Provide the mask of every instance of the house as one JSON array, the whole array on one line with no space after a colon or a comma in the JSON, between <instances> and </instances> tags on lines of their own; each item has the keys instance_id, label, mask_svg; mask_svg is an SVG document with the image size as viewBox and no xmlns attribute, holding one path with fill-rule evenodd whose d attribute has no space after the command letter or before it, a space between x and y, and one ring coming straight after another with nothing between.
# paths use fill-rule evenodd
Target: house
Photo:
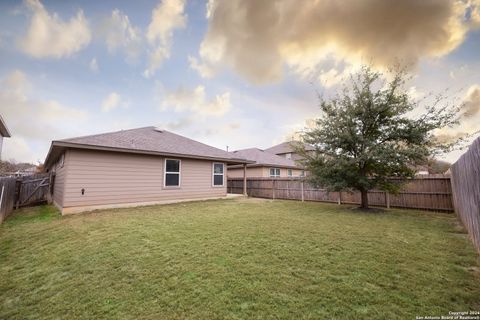
<instances>
[{"instance_id":1,"label":"house","mask_svg":"<svg viewBox=\"0 0 480 320\"><path fill-rule=\"evenodd\" d=\"M1 158L3 143L3 138L6 137L11 137L11 135L3 119L0 114L0 160Z\"/></svg>"},{"instance_id":2,"label":"house","mask_svg":"<svg viewBox=\"0 0 480 320\"><path fill-rule=\"evenodd\" d=\"M246 177L294 177L303 176L304 172L302 167L296 164L294 160L285 158L265 151L257 148L251 148L231 152L236 157L243 158L251 161L255 163L247 164ZM236 178L243 177L243 170L242 166L234 165L230 165L228 168L228 178Z\"/></svg>"},{"instance_id":3,"label":"house","mask_svg":"<svg viewBox=\"0 0 480 320\"><path fill-rule=\"evenodd\" d=\"M233 154L176 134L153 127L140 128L67 139L63 140L53 141L45 161L45 169L55 174L53 181L53 201L63 214L74 213L96 209L156 204L201 199L224 198L227 193L226 185L227 165L245 165L251 162L238 158Z\"/></svg>"},{"instance_id":4,"label":"house","mask_svg":"<svg viewBox=\"0 0 480 320\"><path fill-rule=\"evenodd\" d=\"M288 142L284 142L266 149L263 151L270 153L280 156L286 159L297 161L301 160L304 158L302 156L295 151L295 148L299 143L301 146L302 142L296 141L290 141ZM314 147L308 144L304 143L304 147L306 151L315 151Z\"/></svg>"}]
</instances>

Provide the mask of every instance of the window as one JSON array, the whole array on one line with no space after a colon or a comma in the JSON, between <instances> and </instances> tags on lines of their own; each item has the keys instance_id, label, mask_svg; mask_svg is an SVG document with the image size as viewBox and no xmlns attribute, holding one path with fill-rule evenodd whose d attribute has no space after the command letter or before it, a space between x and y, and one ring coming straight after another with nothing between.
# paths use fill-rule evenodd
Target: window
<instances>
[{"instance_id":1,"label":"window","mask_svg":"<svg viewBox=\"0 0 480 320\"><path fill-rule=\"evenodd\" d=\"M270 168L270 177L280 177L280 169L278 168Z\"/></svg>"},{"instance_id":2,"label":"window","mask_svg":"<svg viewBox=\"0 0 480 320\"><path fill-rule=\"evenodd\" d=\"M292 177L293 176L292 171L292 169L288 169L287 171L287 175L290 177Z\"/></svg>"},{"instance_id":3,"label":"window","mask_svg":"<svg viewBox=\"0 0 480 320\"><path fill-rule=\"evenodd\" d=\"M305 176L305 171L303 170L302 169L300 175L301 177Z\"/></svg>"},{"instance_id":4,"label":"window","mask_svg":"<svg viewBox=\"0 0 480 320\"><path fill-rule=\"evenodd\" d=\"M181 161L179 160L169 159L165 159L165 169L164 186L168 187L175 186L180 186L180 171Z\"/></svg>"},{"instance_id":5,"label":"window","mask_svg":"<svg viewBox=\"0 0 480 320\"><path fill-rule=\"evenodd\" d=\"M224 186L224 164L222 163L213 163L213 186Z\"/></svg>"},{"instance_id":6,"label":"window","mask_svg":"<svg viewBox=\"0 0 480 320\"><path fill-rule=\"evenodd\" d=\"M286 153L285 157L287 157L285 158L291 160L292 158L292 153Z\"/></svg>"}]
</instances>

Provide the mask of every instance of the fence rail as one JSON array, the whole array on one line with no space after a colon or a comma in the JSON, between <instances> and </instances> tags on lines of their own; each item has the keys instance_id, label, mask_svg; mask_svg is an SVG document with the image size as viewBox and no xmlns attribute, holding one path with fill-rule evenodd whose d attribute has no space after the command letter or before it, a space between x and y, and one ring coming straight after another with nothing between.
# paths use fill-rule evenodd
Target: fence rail
<instances>
[{"instance_id":1,"label":"fence rail","mask_svg":"<svg viewBox=\"0 0 480 320\"><path fill-rule=\"evenodd\" d=\"M407 208L449 212L453 211L452 192L451 188L450 177L445 175L437 175L433 176L427 176L410 179L403 185L401 192L395 195L379 190L373 190L368 193L369 204L373 206ZM277 199L286 199L306 201L316 201L349 204L360 204L361 200L360 193L356 192L329 192L325 189L321 188L316 188L303 179L295 178L247 178L247 195L254 197ZM243 178L228 178L227 189L229 193L235 193L239 194L243 193Z\"/></svg>"},{"instance_id":2,"label":"fence rail","mask_svg":"<svg viewBox=\"0 0 480 320\"><path fill-rule=\"evenodd\" d=\"M50 202L51 192L50 186L52 179L52 175L48 174L38 174L34 175L17 177L0 177L0 225L13 210L22 206L27 206L41 203Z\"/></svg>"},{"instance_id":3,"label":"fence rail","mask_svg":"<svg viewBox=\"0 0 480 320\"><path fill-rule=\"evenodd\" d=\"M472 144L467 152L455 163L451 167L453 197L456 213L467 230L471 238L474 245L480 254L480 138L477 138Z\"/></svg>"}]
</instances>

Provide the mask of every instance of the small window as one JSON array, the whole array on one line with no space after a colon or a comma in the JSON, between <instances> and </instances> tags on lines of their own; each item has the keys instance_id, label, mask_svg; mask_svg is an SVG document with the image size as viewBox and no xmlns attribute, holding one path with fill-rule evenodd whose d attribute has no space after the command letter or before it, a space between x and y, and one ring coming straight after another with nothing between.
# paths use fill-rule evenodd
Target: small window
<instances>
[{"instance_id":1,"label":"small window","mask_svg":"<svg viewBox=\"0 0 480 320\"><path fill-rule=\"evenodd\" d=\"M270 168L270 177L280 177L280 169L278 168Z\"/></svg>"},{"instance_id":2,"label":"small window","mask_svg":"<svg viewBox=\"0 0 480 320\"><path fill-rule=\"evenodd\" d=\"M292 169L288 169L287 172L288 176L291 177L293 176Z\"/></svg>"},{"instance_id":3,"label":"small window","mask_svg":"<svg viewBox=\"0 0 480 320\"><path fill-rule=\"evenodd\" d=\"M304 170L301 170L300 176L302 177L306 175L305 174Z\"/></svg>"},{"instance_id":4,"label":"small window","mask_svg":"<svg viewBox=\"0 0 480 320\"><path fill-rule=\"evenodd\" d=\"M292 158L292 153L286 153L286 159L287 159L291 160Z\"/></svg>"},{"instance_id":5,"label":"small window","mask_svg":"<svg viewBox=\"0 0 480 320\"><path fill-rule=\"evenodd\" d=\"M166 159L165 162L165 174L164 185L167 187L178 186L176 187L180 186L180 160L170 159Z\"/></svg>"},{"instance_id":6,"label":"small window","mask_svg":"<svg viewBox=\"0 0 480 320\"><path fill-rule=\"evenodd\" d=\"M213 185L216 186L224 186L224 164L222 163L213 163Z\"/></svg>"}]
</instances>

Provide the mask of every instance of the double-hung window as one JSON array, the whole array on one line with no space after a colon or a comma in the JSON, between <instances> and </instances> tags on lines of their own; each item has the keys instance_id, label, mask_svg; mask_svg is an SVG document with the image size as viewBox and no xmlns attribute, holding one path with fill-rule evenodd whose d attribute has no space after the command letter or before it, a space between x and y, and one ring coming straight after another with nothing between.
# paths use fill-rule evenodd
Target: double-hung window
<instances>
[{"instance_id":1,"label":"double-hung window","mask_svg":"<svg viewBox=\"0 0 480 320\"><path fill-rule=\"evenodd\" d=\"M278 168L270 168L270 177L280 177L280 169Z\"/></svg>"},{"instance_id":2,"label":"double-hung window","mask_svg":"<svg viewBox=\"0 0 480 320\"><path fill-rule=\"evenodd\" d=\"M180 175L181 161L176 159L165 159L165 167L164 186L167 187L179 187L180 185Z\"/></svg>"},{"instance_id":3,"label":"double-hung window","mask_svg":"<svg viewBox=\"0 0 480 320\"><path fill-rule=\"evenodd\" d=\"M213 176L212 178L213 186L224 186L224 164L222 163L213 163Z\"/></svg>"}]
</instances>

